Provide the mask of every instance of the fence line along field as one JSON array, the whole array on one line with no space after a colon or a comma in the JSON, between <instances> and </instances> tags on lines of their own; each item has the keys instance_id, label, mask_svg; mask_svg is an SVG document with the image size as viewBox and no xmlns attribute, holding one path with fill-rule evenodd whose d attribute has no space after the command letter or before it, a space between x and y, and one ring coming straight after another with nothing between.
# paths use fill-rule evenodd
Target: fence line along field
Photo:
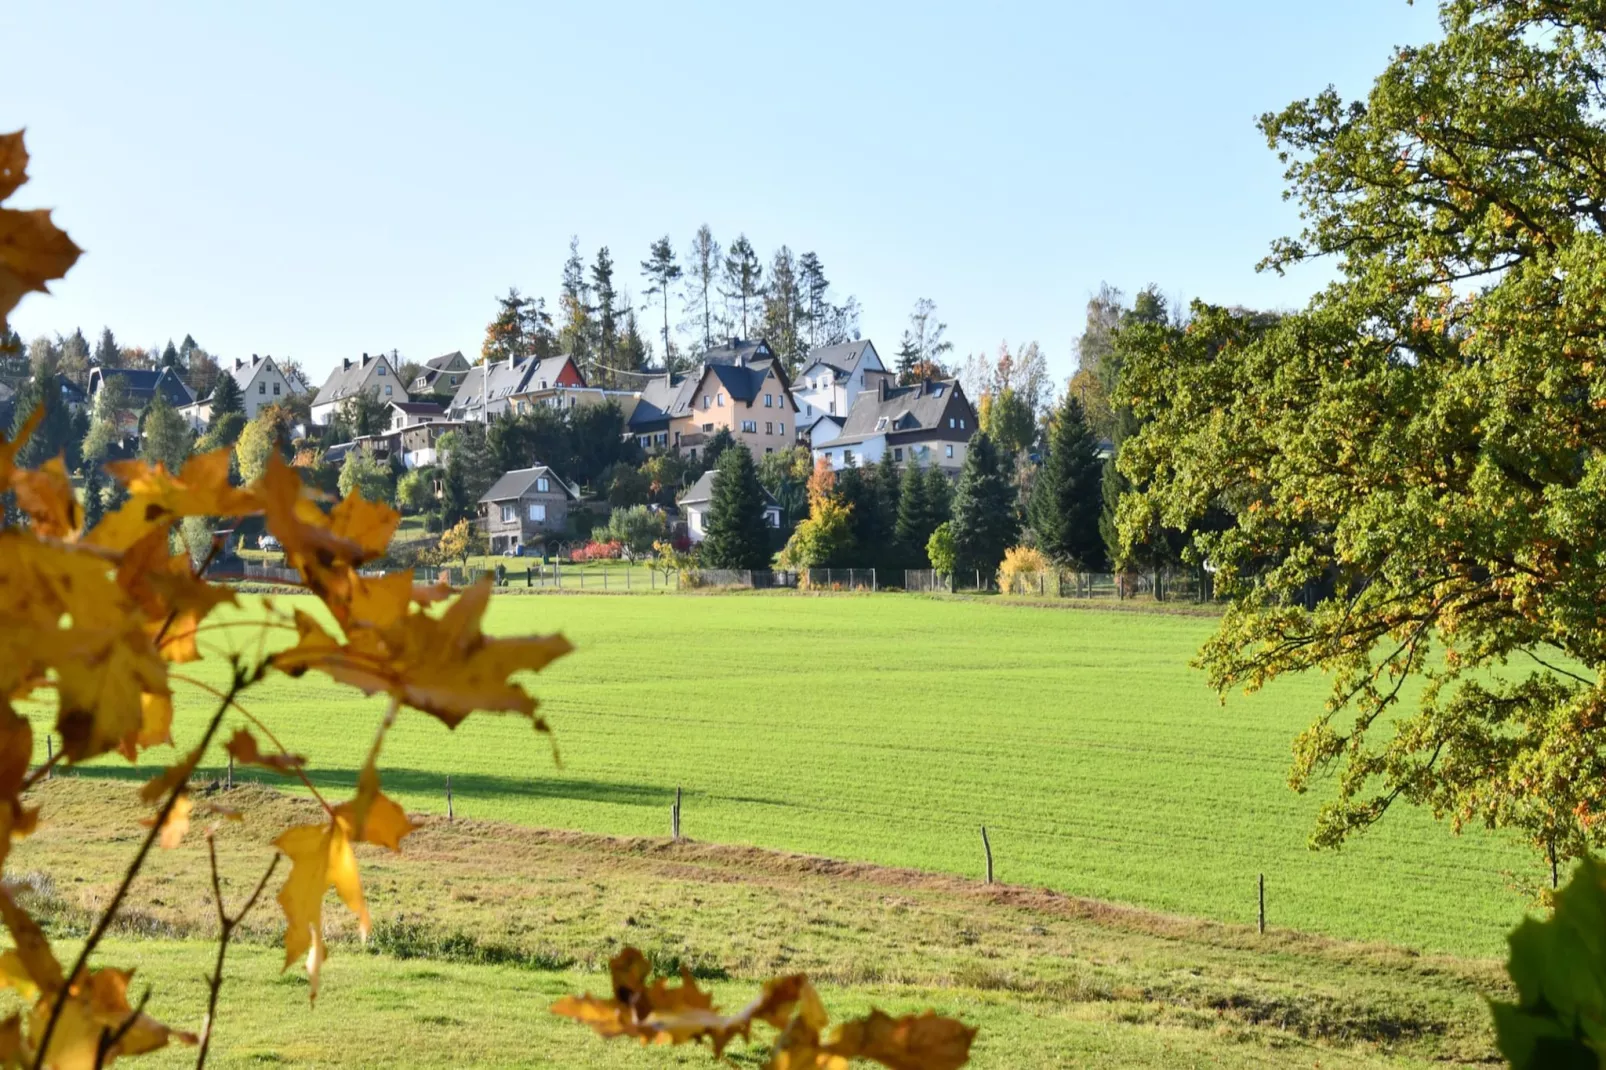
<instances>
[{"instance_id":1,"label":"fence line along field","mask_svg":"<svg viewBox=\"0 0 1606 1070\"><path fill-rule=\"evenodd\" d=\"M1519 843L1475 830L1459 836L1404 806L1340 853L1306 849L1318 798L1296 796L1284 785L1291 740L1320 708L1326 688L1314 677L1221 705L1187 662L1214 622L1166 614L1035 608L898 595L823 597L754 594L633 599L581 596L496 598L487 620L498 631L563 629L578 646L578 654L542 675L537 688L561 750L561 765L525 722L508 719L458 738L427 718L404 718L386 743L385 789L410 809L445 812L444 779L451 775L458 815L622 835L667 835L676 787L682 788L685 836L979 876L984 865L978 826L988 827L999 880L1226 921L1255 922L1257 874L1265 873L1270 925L1466 954L1491 955L1528 902L1512 882L1539 880L1539 865ZM290 749L319 740L314 780L349 788L370 742L375 712L313 673L298 682L272 680L256 694ZM204 707L194 698L179 702L180 739Z\"/></svg>"}]
</instances>

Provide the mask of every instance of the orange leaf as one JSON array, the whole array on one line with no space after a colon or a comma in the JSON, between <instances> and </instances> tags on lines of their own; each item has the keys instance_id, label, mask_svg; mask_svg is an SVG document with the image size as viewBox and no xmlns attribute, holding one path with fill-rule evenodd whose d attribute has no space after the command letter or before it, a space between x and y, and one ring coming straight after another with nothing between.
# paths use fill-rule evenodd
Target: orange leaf
<instances>
[{"instance_id":1,"label":"orange leaf","mask_svg":"<svg viewBox=\"0 0 1606 1070\"><path fill-rule=\"evenodd\" d=\"M225 750L240 763L265 767L286 775L292 774L305 765L306 760L303 756L287 754L262 754L255 738L248 729L237 729L225 745Z\"/></svg>"},{"instance_id":2,"label":"orange leaf","mask_svg":"<svg viewBox=\"0 0 1606 1070\"><path fill-rule=\"evenodd\" d=\"M109 514L86 536L87 542L113 550L125 550L156 530L165 532L182 516L238 517L261 512L261 503L252 492L234 487L229 481L231 448L225 447L191 457L177 476L167 471L164 465L135 460L108 463L105 468L126 485L130 497L116 512Z\"/></svg>"},{"instance_id":3,"label":"orange leaf","mask_svg":"<svg viewBox=\"0 0 1606 1070\"><path fill-rule=\"evenodd\" d=\"M13 133L0 135L0 201L5 200L27 181L26 167L29 157L24 144L23 132L19 130Z\"/></svg>"},{"instance_id":4,"label":"orange leaf","mask_svg":"<svg viewBox=\"0 0 1606 1070\"><path fill-rule=\"evenodd\" d=\"M322 904L326 891L333 886L347 905L358 917L360 934L366 940L370 924L345 818L336 816L326 825L295 826L280 835L274 845L292 861L291 872L277 897L287 919L285 968L304 955L310 983L310 998L316 1000L322 963L328 954L322 930Z\"/></svg>"},{"instance_id":5,"label":"orange leaf","mask_svg":"<svg viewBox=\"0 0 1606 1070\"><path fill-rule=\"evenodd\" d=\"M70 538L76 536L83 523L83 511L78 501L62 457L50 458L39 470L18 470L11 479L18 505L29 516L33 532L45 538Z\"/></svg>"},{"instance_id":6,"label":"orange leaf","mask_svg":"<svg viewBox=\"0 0 1606 1070\"><path fill-rule=\"evenodd\" d=\"M49 210L41 209L24 211L0 207L0 320L4 319L27 292L48 292L46 282L64 277L82 252L53 221Z\"/></svg>"}]
</instances>

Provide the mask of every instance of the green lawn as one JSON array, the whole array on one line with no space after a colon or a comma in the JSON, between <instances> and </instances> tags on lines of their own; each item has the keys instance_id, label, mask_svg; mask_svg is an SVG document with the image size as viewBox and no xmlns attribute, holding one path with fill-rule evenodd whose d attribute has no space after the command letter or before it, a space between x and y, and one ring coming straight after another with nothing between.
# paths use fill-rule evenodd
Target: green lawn
<instances>
[{"instance_id":1,"label":"green lawn","mask_svg":"<svg viewBox=\"0 0 1606 1070\"><path fill-rule=\"evenodd\" d=\"M1311 853L1305 845L1318 799L1291 794L1284 782L1291 738L1320 707L1324 684L1311 678L1221 706L1186 660L1213 626L1209 620L1149 613L1038 608L900 595L819 597L785 594L626 598L558 595L498 598L488 618L496 631L563 629L580 649L535 682L562 749L562 766L521 721L478 715L454 735L423 715L406 716L385 745L386 788L414 810L443 811L445 776L452 775L458 814L617 834L666 834L673 791L683 787L685 833L700 840L750 844L971 875L981 872L980 824L989 828L999 879L1224 921L1253 921L1257 874L1265 873L1270 922L1321 933L1473 955L1494 955L1527 904L1509 885L1511 871L1537 878L1538 867L1522 847L1479 832L1456 837L1421 813L1402 809L1341 853ZM382 708L310 673L302 682L273 679L250 702L293 748L311 755L315 778L348 791ZM199 696L179 702L179 739L191 733L207 707Z\"/></svg>"}]
</instances>

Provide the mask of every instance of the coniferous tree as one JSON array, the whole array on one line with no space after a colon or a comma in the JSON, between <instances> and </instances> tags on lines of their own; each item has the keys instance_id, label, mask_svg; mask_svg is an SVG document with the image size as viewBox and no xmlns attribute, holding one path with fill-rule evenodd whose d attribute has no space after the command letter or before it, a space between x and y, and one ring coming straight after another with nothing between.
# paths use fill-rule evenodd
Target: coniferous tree
<instances>
[{"instance_id":1,"label":"coniferous tree","mask_svg":"<svg viewBox=\"0 0 1606 1070\"><path fill-rule=\"evenodd\" d=\"M186 368L173 341L169 339L161 354L160 367L171 368L177 373L182 375Z\"/></svg>"},{"instance_id":2,"label":"coniferous tree","mask_svg":"<svg viewBox=\"0 0 1606 1070\"><path fill-rule=\"evenodd\" d=\"M904 567L908 569L925 569L930 567L925 548L934 527L928 496L925 474L917 464L910 463L903 469L895 530L895 540Z\"/></svg>"},{"instance_id":3,"label":"coniferous tree","mask_svg":"<svg viewBox=\"0 0 1606 1070\"><path fill-rule=\"evenodd\" d=\"M996 448L987 433L978 432L970 441L952 506L952 530L957 555L956 566L960 574L979 571L984 581L995 573L1006 552L1016 540L1019 531L1015 507L1015 492Z\"/></svg>"},{"instance_id":4,"label":"coniferous tree","mask_svg":"<svg viewBox=\"0 0 1606 1070\"><path fill-rule=\"evenodd\" d=\"M800 368L807 353L804 298L799 281L797 267L789 249L783 245L774 256L770 269L770 281L763 299L763 335L772 349L782 360L789 373L794 373Z\"/></svg>"},{"instance_id":5,"label":"coniferous tree","mask_svg":"<svg viewBox=\"0 0 1606 1070\"><path fill-rule=\"evenodd\" d=\"M696 232L687 253L685 275L687 281L684 292L684 308L691 319L702 353L712 348L720 320L714 300L723 263L723 253L720 245L714 238L709 227L704 223Z\"/></svg>"},{"instance_id":6,"label":"coniferous tree","mask_svg":"<svg viewBox=\"0 0 1606 1070\"><path fill-rule=\"evenodd\" d=\"M705 470L716 467L719 460L724 452L736 445L734 437L728 427L720 427L713 433L705 444L703 449L702 460Z\"/></svg>"},{"instance_id":7,"label":"coniferous tree","mask_svg":"<svg viewBox=\"0 0 1606 1070\"><path fill-rule=\"evenodd\" d=\"M191 353L198 348L198 344L191 334L187 333L178 348L178 352L181 364L187 368Z\"/></svg>"},{"instance_id":8,"label":"coniferous tree","mask_svg":"<svg viewBox=\"0 0 1606 1070\"><path fill-rule=\"evenodd\" d=\"M901 483L898 469L890 449L886 449L878 463L872 471L873 505L875 516L873 527L874 543L866 544L868 564L885 572L901 567L896 531L901 499Z\"/></svg>"},{"instance_id":9,"label":"coniferous tree","mask_svg":"<svg viewBox=\"0 0 1606 1070\"><path fill-rule=\"evenodd\" d=\"M52 376L44 379L36 378L27 383L15 395L10 439L15 440L36 408L43 406L43 414L33 433L19 450L15 461L18 467L36 468L50 458L60 454L75 452L76 444L72 442L72 418L67 406L61 398L59 381Z\"/></svg>"},{"instance_id":10,"label":"coniferous tree","mask_svg":"<svg viewBox=\"0 0 1606 1070\"><path fill-rule=\"evenodd\" d=\"M94 351L93 358L95 364L103 368L117 368L123 366L123 358L121 350L110 327L104 327L102 333Z\"/></svg>"},{"instance_id":11,"label":"coniferous tree","mask_svg":"<svg viewBox=\"0 0 1606 1070\"><path fill-rule=\"evenodd\" d=\"M613 263L607 246L601 246L590 270L591 286L595 304L591 307L595 314L595 348L599 362L611 371L615 366L615 359L619 318L623 310L618 307L618 295L613 283Z\"/></svg>"},{"instance_id":12,"label":"coniferous tree","mask_svg":"<svg viewBox=\"0 0 1606 1070\"><path fill-rule=\"evenodd\" d=\"M245 410L245 399L238 383L233 374L223 373L218 376L211 396L210 417L209 427L216 426L221 417L231 414L243 414Z\"/></svg>"},{"instance_id":13,"label":"coniferous tree","mask_svg":"<svg viewBox=\"0 0 1606 1070\"><path fill-rule=\"evenodd\" d=\"M571 238L569 257L563 267L559 304L559 313L562 323L559 333L559 349L571 358L584 375L594 375L594 360L592 312L589 287L576 236Z\"/></svg>"},{"instance_id":14,"label":"coniferous tree","mask_svg":"<svg viewBox=\"0 0 1606 1070\"><path fill-rule=\"evenodd\" d=\"M942 469L933 464L924 471L926 504L929 526L934 530L936 526L952 519L952 505L954 493L954 483Z\"/></svg>"},{"instance_id":15,"label":"coniferous tree","mask_svg":"<svg viewBox=\"0 0 1606 1070\"><path fill-rule=\"evenodd\" d=\"M673 370L672 350L669 327L669 304L672 284L682 277L682 270L675 258L675 254L669 235L665 236L651 244L648 259L641 263L642 274L650 284L644 293L649 297L658 296L662 307L662 322L661 337L664 355L664 367L668 370Z\"/></svg>"},{"instance_id":16,"label":"coniferous tree","mask_svg":"<svg viewBox=\"0 0 1606 1070\"><path fill-rule=\"evenodd\" d=\"M83 491L83 510L84 516L83 531L90 531L98 524L104 514L104 479L101 473L101 466L97 463L88 463L86 467Z\"/></svg>"},{"instance_id":17,"label":"coniferous tree","mask_svg":"<svg viewBox=\"0 0 1606 1070\"><path fill-rule=\"evenodd\" d=\"M821 344L822 330L826 327L830 310L828 299L829 283L825 275L822 261L816 253L810 251L802 254L798 261L798 283L807 330L808 344L811 349Z\"/></svg>"},{"instance_id":18,"label":"coniferous tree","mask_svg":"<svg viewBox=\"0 0 1606 1070\"><path fill-rule=\"evenodd\" d=\"M1105 546L1100 523L1102 504L1102 468L1095 436L1088 425L1079 398L1068 390L1050 428L1047 457L1038 471L1027 513L1040 548L1052 559L1083 570L1097 570L1103 567Z\"/></svg>"},{"instance_id":19,"label":"coniferous tree","mask_svg":"<svg viewBox=\"0 0 1606 1070\"><path fill-rule=\"evenodd\" d=\"M466 466L460 449L454 449L449 456L442 485L441 506L443 527L450 528L460 521L473 518L476 504L469 500Z\"/></svg>"},{"instance_id":20,"label":"coniferous tree","mask_svg":"<svg viewBox=\"0 0 1606 1070\"><path fill-rule=\"evenodd\" d=\"M747 339L752 321L750 315L758 310L758 300L763 292L763 267L752 245L742 233L730 247L723 261L724 286L720 291L730 306L733 320L739 311L741 336Z\"/></svg>"},{"instance_id":21,"label":"coniferous tree","mask_svg":"<svg viewBox=\"0 0 1606 1070\"><path fill-rule=\"evenodd\" d=\"M72 335L60 340L59 349L58 370L82 388L87 385L91 361L91 351L87 340L80 329L75 329Z\"/></svg>"},{"instance_id":22,"label":"coniferous tree","mask_svg":"<svg viewBox=\"0 0 1606 1070\"><path fill-rule=\"evenodd\" d=\"M751 455L745 446L738 445L725 450L720 456L713 480L706 535L701 548L702 559L708 567L722 569L763 570L770 564L769 530L763 518L764 494Z\"/></svg>"}]
</instances>

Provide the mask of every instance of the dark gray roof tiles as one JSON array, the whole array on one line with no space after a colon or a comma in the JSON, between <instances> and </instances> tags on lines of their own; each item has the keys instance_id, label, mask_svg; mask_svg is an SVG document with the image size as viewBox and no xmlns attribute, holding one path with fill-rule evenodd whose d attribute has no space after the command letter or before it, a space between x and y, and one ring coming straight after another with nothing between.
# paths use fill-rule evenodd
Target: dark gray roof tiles
<instances>
[{"instance_id":1,"label":"dark gray roof tiles","mask_svg":"<svg viewBox=\"0 0 1606 1070\"><path fill-rule=\"evenodd\" d=\"M955 393L963 394L956 379L929 381L903 387L887 387L882 395L865 394L855 403L842 426L844 431L831 444L849 444L875 435L936 429L940 424ZM967 429L974 429L973 412Z\"/></svg>"}]
</instances>

